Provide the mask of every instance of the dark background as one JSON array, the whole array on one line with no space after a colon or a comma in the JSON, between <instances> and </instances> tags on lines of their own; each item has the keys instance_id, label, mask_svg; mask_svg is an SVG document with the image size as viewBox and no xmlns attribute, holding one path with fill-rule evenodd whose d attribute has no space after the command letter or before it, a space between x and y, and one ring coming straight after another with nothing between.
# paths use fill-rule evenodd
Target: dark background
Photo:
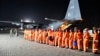
<instances>
[{"instance_id":1,"label":"dark background","mask_svg":"<svg viewBox=\"0 0 100 56\"><path fill-rule=\"evenodd\" d=\"M63 19L65 16L69 2L69 0L0 0L0 22L1 20L12 21L20 21L20 19L29 18L35 20L37 24L38 23L47 24L51 22L49 21L45 21L44 18L46 17L54 19ZM76 26L81 26L79 25L86 27L90 27L94 26L99 27L100 25L100 16L99 18L100 13L98 12L100 12L99 8L100 8L99 4L99 0L79 0L79 4L82 18L83 18L83 21L80 23L78 24L81 24ZM0 26L8 26L9 24L4 23L0 23Z\"/></svg>"}]
</instances>

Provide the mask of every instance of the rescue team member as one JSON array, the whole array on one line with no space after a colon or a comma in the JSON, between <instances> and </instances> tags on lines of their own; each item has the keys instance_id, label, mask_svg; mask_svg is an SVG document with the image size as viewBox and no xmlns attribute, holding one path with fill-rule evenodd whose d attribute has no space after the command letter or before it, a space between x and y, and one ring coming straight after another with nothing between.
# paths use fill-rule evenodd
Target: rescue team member
<instances>
[{"instance_id":1,"label":"rescue team member","mask_svg":"<svg viewBox=\"0 0 100 56\"><path fill-rule=\"evenodd\" d=\"M56 47L58 44L58 40L59 36L57 35L59 35L59 31L57 30L55 33L55 40L54 38L55 42L54 41Z\"/></svg>"},{"instance_id":2,"label":"rescue team member","mask_svg":"<svg viewBox=\"0 0 100 56\"><path fill-rule=\"evenodd\" d=\"M65 47L65 43L66 33L67 32L63 31L62 42L62 47Z\"/></svg>"},{"instance_id":3,"label":"rescue team member","mask_svg":"<svg viewBox=\"0 0 100 56\"><path fill-rule=\"evenodd\" d=\"M68 48L69 46L69 33L66 29L65 36L65 48Z\"/></svg>"},{"instance_id":4,"label":"rescue team member","mask_svg":"<svg viewBox=\"0 0 100 56\"><path fill-rule=\"evenodd\" d=\"M43 30L43 44L47 43L46 42L46 39L47 35L46 34L46 30Z\"/></svg>"},{"instance_id":5,"label":"rescue team member","mask_svg":"<svg viewBox=\"0 0 100 56\"><path fill-rule=\"evenodd\" d=\"M49 38L48 40L49 33L48 33L50 29L48 29L46 35L47 33L46 42L47 46L49 43Z\"/></svg>"},{"instance_id":6,"label":"rescue team member","mask_svg":"<svg viewBox=\"0 0 100 56\"><path fill-rule=\"evenodd\" d=\"M48 43L50 46L50 41L52 37L52 32L50 28L48 31Z\"/></svg>"},{"instance_id":7,"label":"rescue team member","mask_svg":"<svg viewBox=\"0 0 100 56\"><path fill-rule=\"evenodd\" d=\"M73 49L77 49L77 27L74 28L74 33L73 44Z\"/></svg>"},{"instance_id":8,"label":"rescue team member","mask_svg":"<svg viewBox=\"0 0 100 56\"><path fill-rule=\"evenodd\" d=\"M32 32L30 28L28 31L28 40L32 40Z\"/></svg>"},{"instance_id":9,"label":"rescue team member","mask_svg":"<svg viewBox=\"0 0 100 56\"><path fill-rule=\"evenodd\" d=\"M38 42L38 29L35 29L35 42Z\"/></svg>"},{"instance_id":10,"label":"rescue team member","mask_svg":"<svg viewBox=\"0 0 100 56\"><path fill-rule=\"evenodd\" d=\"M89 37L90 36L88 30L88 28L85 28L83 35L83 51L86 52L88 51L88 47Z\"/></svg>"},{"instance_id":11,"label":"rescue team member","mask_svg":"<svg viewBox=\"0 0 100 56\"><path fill-rule=\"evenodd\" d=\"M53 45L56 46L55 43L56 36L57 32L58 31L54 30L53 35L54 39L53 37Z\"/></svg>"},{"instance_id":12,"label":"rescue team member","mask_svg":"<svg viewBox=\"0 0 100 56\"><path fill-rule=\"evenodd\" d=\"M69 36L69 48L72 49L73 47L73 40L74 34L72 30L73 29L70 29Z\"/></svg>"},{"instance_id":13,"label":"rescue team member","mask_svg":"<svg viewBox=\"0 0 100 56\"><path fill-rule=\"evenodd\" d=\"M62 36L63 34L62 30L59 30L58 35L59 33L58 38L58 47L62 47Z\"/></svg>"},{"instance_id":14,"label":"rescue team member","mask_svg":"<svg viewBox=\"0 0 100 56\"><path fill-rule=\"evenodd\" d=\"M48 33L49 41L49 45L53 46L54 44L54 31L52 30L51 29Z\"/></svg>"},{"instance_id":15,"label":"rescue team member","mask_svg":"<svg viewBox=\"0 0 100 56\"><path fill-rule=\"evenodd\" d=\"M92 51L93 53L97 53L98 52L98 48L99 38L97 37L99 37L96 29L94 29L93 32L93 40L92 47Z\"/></svg>"},{"instance_id":16,"label":"rescue team member","mask_svg":"<svg viewBox=\"0 0 100 56\"><path fill-rule=\"evenodd\" d=\"M83 46L83 38L82 33L78 28L77 36L77 40L78 46L78 50L82 50Z\"/></svg>"},{"instance_id":17,"label":"rescue team member","mask_svg":"<svg viewBox=\"0 0 100 56\"><path fill-rule=\"evenodd\" d=\"M33 29L32 31L32 39L34 42L34 38L35 36L34 37L35 33L34 35L35 31Z\"/></svg>"},{"instance_id":18,"label":"rescue team member","mask_svg":"<svg viewBox=\"0 0 100 56\"><path fill-rule=\"evenodd\" d=\"M51 29L48 30L48 34L47 41L46 39L47 44L52 45L52 40L53 36L52 35L53 33Z\"/></svg>"},{"instance_id":19,"label":"rescue team member","mask_svg":"<svg viewBox=\"0 0 100 56\"><path fill-rule=\"evenodd\" d=\"M24 31L24 38L27 39L28 37L28 30L26 28Z\"/></svg>"},{"instance_id":20,"label":"rescue team member","mask_svg":"<svg viewBox=\"0 0 100 56\"><path fill-rule=\"evenodd\" d=\"M39 32L38 38L38 42L42 44L42 38L43 34L42 36L42 30L40 28L39 30L38 34Z\"/></svg>"}]
</instances>

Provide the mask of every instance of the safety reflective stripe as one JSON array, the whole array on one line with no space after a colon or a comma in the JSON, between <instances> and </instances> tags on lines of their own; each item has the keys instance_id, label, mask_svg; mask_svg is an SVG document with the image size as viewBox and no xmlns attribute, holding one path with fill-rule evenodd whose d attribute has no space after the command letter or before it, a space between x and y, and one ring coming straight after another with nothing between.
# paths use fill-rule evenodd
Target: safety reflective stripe
<instances>
[{"instance_id":1,"label":"safety reflective stripe","mask_svg":"<svg viewBox=\"0 0 100 56\"><path fill-rule=\"evenodd\" d=\"M97 49L92 49L95 50L99 50Z\"/></svg>"},{"instance_id":2,"label":"safety reflective stripe","mask_svg":"<svg viewBox=\"0 0 100 56\"><path fill-rule=\"evenodd\" d=\"M94 40L96 42L100 42L98 40Z\"/></svg>"}]
</instances>

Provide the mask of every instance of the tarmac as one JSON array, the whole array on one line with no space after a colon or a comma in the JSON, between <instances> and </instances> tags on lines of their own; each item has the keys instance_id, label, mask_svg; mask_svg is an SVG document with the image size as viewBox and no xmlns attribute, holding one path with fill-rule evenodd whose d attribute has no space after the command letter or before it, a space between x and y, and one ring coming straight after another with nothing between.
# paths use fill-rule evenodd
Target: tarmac
<instances>
[{"instance_id":1,"label":"tarmac","mask_svg":"<svg viewBox=\"0 0 100 56\"><path fill-rule=\"evenodd\" d=\"M100 53L96 54L94 54L91 52L91 48L89 52L87 52L75 50L63 48L60 48L48 45L44 44L37 43L33 41L29 41L24 39L23 36L24 35L17 36L19 37L13 36L15 37L10 37L10 35L8 34L0 34L0 56L100 56ZM100 52L100 49L99 50Z\"/></svg>"}]
</instances>

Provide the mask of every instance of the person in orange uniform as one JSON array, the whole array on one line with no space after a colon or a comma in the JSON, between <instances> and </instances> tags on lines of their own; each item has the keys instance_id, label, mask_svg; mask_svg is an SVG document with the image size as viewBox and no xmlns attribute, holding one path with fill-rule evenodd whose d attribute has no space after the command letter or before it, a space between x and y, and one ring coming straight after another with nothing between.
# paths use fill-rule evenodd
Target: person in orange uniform
<instances>
[{"instance_id":1,"label":"person in orange uniform","mask_svg":"<svg viewBox=\"0 0 100 56\"><path fill-rule=\"evenodd\" d=\"M73 40L74 34L72 30L73 29L70 29L69 36L69 48L72 49L73 47Z\"/></svg>"},{"instance_id":2,"label":"person in orange uniform","mask_svg":"<svg viewBox=\"0 0 100 56\"><path fill-rule=\"evenodd\" d=\"M47 43L46 42L46 39L47 35L46 34L46 30L43 30L43 35L42 33L43 40L43 44Z\"/></svg>"},{"instance_id":3,"label":"person in orange uniform","mask_svg":"<svg viewBox=\"0 0 100 56\"><path fill-rule=\"evenodd\" d=\"M73 43L73 49L77 49L77 27L74 28L74 32Z\"/></svg>"},{"instance_id":4,"label":"person in orange uniform","mask_svg":"<svg viewBox=\"0 0 100 56\"><path fill-rule=\"evenodd\" d=\"M37 42L38 36L38 29L35 29L35 42Z\"/></svg>"},{"instance_id":5,"label":"person in orange uniform","mask_svg":"<svg viewBox=\"0 0 100 56\"><path fill-rule=\"evenodd\" d=\"M25 32L25 39L29 40L28 39L28 34L29 36L28 31L28 29L26 29Z\"/></svg>"},{"instance_id":6,"label":"person in orange uniform","mask_svg":"<svg viewBox=\"0 0 100 56\"><path fill-rule=\"evenodd\" d=\"M66 29L65 36L65 48L69 48L69 33Z\"/></svg>"},{"instance_id":7,"label":"person in orange uniform","mask_svg":"<svg viewBox=\"0 0 100 56\"><path fill-rule=\"evenodd\" d=\"M46 31L46 36L47 34L46 39L46 43L48 46L49 42L48 35L49 29Z\"/></svg>"},{"instance_id":8,"label":"person in orange uniform","mask_svg":"<svg viewBox=\"0 0 100 56\"><path fill-rule=\"evenodd\" d=\"M32 40L32 33L31 29L28 29L28 34L27 32L28 36L28 40Z\"/></svg>"},{"instance_id":9,"label":"person in orange uniform","mask_svg":"<svg viewBox=\"0 0 100 56\"><path fill-rule=\"evenodd\" d=\"M49 30L48 35L49 41L49 45L53 46L54 45L54 41L53 30Z\"/></svg>"},{"instance_id":10,"label":"person in orange uniform","mask_svg":"<svg viewBox=\"0 0 100 56\"><path fill-rule=\"evenodd\" d=\"M55 36L54 42L55 40L54 44L55 42L55 46L59 45L58 44L58 36L59 38L58 34L59 36L59 31L57 30L56 29Z\"/></svg>"},{"instance_id":11,"label":"person in orange uniform","mask_svg":"<svg viewBox=\"0 0 100 56\"><path fill-rule=\"evenodd\" d=\"M66 33L67 32L63 31L62 42L62 47L65 47L65 43Z\"/></svg>"},{"instance_id":12,"label":"person in orange uniform","mask_svg":"<svg viewBox=\"0 0 100 56\"><path fill-rule=\"evenodd\" d=\"M32 31L32 39L34 42L34 33L35 33L33 29Z\"/></svg>"},{"instance_id":13,"label":"person in orange uniform","mask_svg":"<svg viewBox=\"0 0 100 56\"><path fill-rule=\"evenodd\" d=\"M39 34L38 37L38 42L41 43L42 43L42 38L43 34L42 36L42 30L40 28L38 34Z\"/></svg>"},{"instance_id":14,"label":"person in orange uniform","mask_svg":"<svg viewBox=\"0 0 100 56\"><path fill-rule=\"evenodd\" d=\"M83 36L83 51L86 52L88 51L88 44L90 35L89 34L88 29L87 27L84 31Z\"/></svg>"},{"instance_id":15,"label":"person in orange uniform","mask_svg":"<svg viewBox=\"0 0 100 56\"><path fill-rule=\"evenodd\" d=\"M78 46L78 50L82 50L83 46L83 38L82 33L78 28L77 37L78 42L77 40Z\"/></svg>"},{"instance_id":16,"label":"person in orange uniform","mask_svg":"<svg viewBox=\"0 0 100 56\"><path fill-rule=\"evenodd\" d=\"M100 46L100 30L98 28L98 32L99 40L99 48Z\"/></svg>"},{"instance_id":17,"label":"person in orange uniform","mask_svg":"<svg viewBox=\"0 0 100 56\"><path fill-rule=\"evenodd\" d=\"M57 32L56 34L56 30L53 30L53 44L55 47L55 42L56 36Z\"/></svg>"},{"instance_id":18,"label":"person in orange uniform","mask_svg":"<svg viewBox=\"0 0 100 56\"><path fill-rule=\"evenodd\" d=\"M52 30L50 29L49 28L47 32L48 34L48 35L46 39L46 44L49 44L50 46L50 42L52 37Z\"/></svg>"},{"instance_id":19,"label":"person in orange uniform","mask_svg":"<svg viewBox=\"0 0 100 56\"><path fill-rule=\"evenodd\" d=\"M59 33L58 38L58 47L62 47L62 37L63 33L62 30L59 30L59 31L58 35Z\"/></svg>"},{"instance_id":20,"label":"person in orange uniform","mask_svg":"<svg viewBox=\"0 0 100 56\"><path fill-rule=\"evenodd\" d=\"M53 30L52 35L52 44L54 47L55 43L55 30Z\"/></svg>"},{"instance_id":21,"label":"person in orange uniform","mask_svg":"<svg viewBox=\"0 0 100 56\"><path fill-rule=\"evenodd\" d=\"M97 37L99 37L96 29L94 29L93 32L93 40L92 47L92 51L93 53L97 53L98 52L98 48L99 38Z\"/></svg>"}]
</instances>

